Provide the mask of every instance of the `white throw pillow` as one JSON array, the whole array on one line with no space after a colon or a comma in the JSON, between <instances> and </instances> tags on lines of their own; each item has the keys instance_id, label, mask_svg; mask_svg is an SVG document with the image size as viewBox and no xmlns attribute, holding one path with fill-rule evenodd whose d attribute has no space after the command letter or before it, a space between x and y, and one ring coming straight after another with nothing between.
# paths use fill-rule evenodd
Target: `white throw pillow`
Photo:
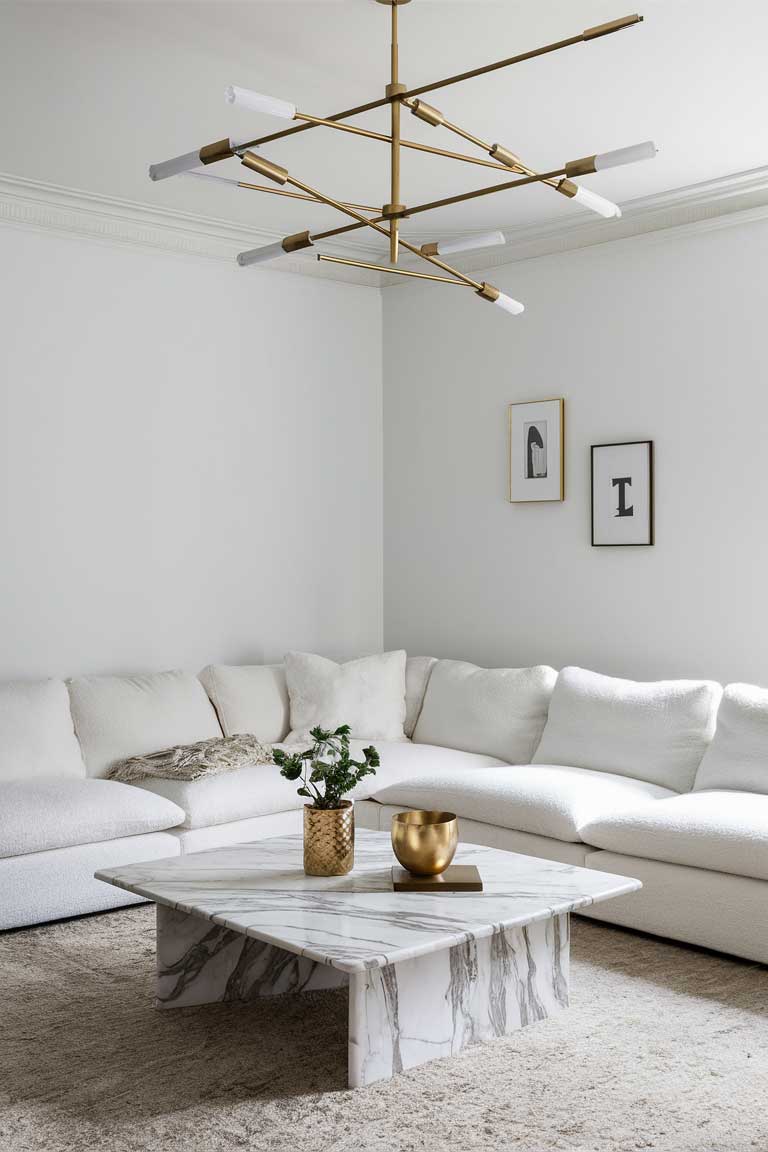
<instances>
[{"instance_id":1,"label":"white throw pillow","mask_svg":"<svg viewBox=\"0 0 768 1152\"><path fill-rule=\"evenodd\" d=\"M557 677L555 670L546 666L517 669L483 669L467 662L440 660L432 670L420 716L414 732L414 741L498 757L510 763L529 763L539 741L546 721L548 705Z\"/></svg>"},{"instance_id":2,"label":"white throw pillow","mask_svg":"<svg viewBox=\"0 0 768 1152\"><path fill-rule=\"evenodd\" d=\"M413 735L422 707L426 690L432 670L437 661L435 657L408 657L406 663L406 716L404 726L405 735L410 739Z\"/></svg>"},{"instance_id":3,"label":"white throw pillow","mask_svg":"<svg viewBox=\"0 0 768 1152\"><path fill-rule=\"evenodd\" d=\"M63 681L51 679L37 682L13 682L0 685L0 781L29 779L33 777L84 777L86 773L80 747L75 734L66 686Z\"/></svg>"},{"instance_id":4,"label":"white throw pillow","mask_svg":"<svg viewBox=\"0 0 768 1152\"><path fill-rule=\"evenodd\" d=\"M723 688L714 682L681 680L644 683L605 676L573 666L560 671L549 708L549 716L533 763L575 766L637 778L680 792L691 790L699 763L714 732L716 712Z\"/></svg>"},{"instance_id":5,"label":"white throw pillow","mask_svg":"<svg viewBox=\"0 0 768 1152\"><path fill-rule=\"evenodd\" d=\"M179 744L189 744L222 735L215 711L202 685L196 677L180 671L169 671L152 674L129 676L85 676L68 681L72 713L89 777L103 777L115 761L166 749Z\"/></svg>"},{"instance_id":6,"label":"white throw pillow","mask_svg":"<svg viewBox=\"0 0 768 1152\"><path fill-rule=\"evenodd\" d=\"M751 685L737 683L726 686L717 716L717 725L714 737L704 756L696 776L694 790L708 789L735 790L768 794L768 691Z\"/></svg>"},{"instance_id":7,"label":"white throw pillow","mask_svg":"<svg viewBox=\"0 0 768 1152\"><path fill-rule=\"evenodd\" d=\"M311 728L317 726L332 730L343 724L350 724L352 737L365 740L404 740L406 652L402 650L360 658L341 664L317 655L294 652L285 655L286 677L290 702L291 731L288 738L288 743L307 742Z\"/></svg>"},{"instance_id":8,"label":"white throw pillow","mask_svg":"<svg viewBox=\"0 0 768 1152\"><path fill-rule=\"evenodd\" d=\"M215 708L225 735L252 734L265 743L276 743L284 740L289 728L289 704L284 665L261 665L239 666L209 665L198 676Z\"/></svg>"}]
</instances>

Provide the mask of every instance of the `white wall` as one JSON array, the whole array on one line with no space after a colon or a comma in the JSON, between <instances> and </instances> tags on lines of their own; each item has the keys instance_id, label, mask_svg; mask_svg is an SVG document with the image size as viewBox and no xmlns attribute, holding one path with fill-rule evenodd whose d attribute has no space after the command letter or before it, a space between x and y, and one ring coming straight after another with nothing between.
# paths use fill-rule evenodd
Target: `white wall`
<instances>
[{"instance_id":1,"label":"white wall","mask_svg":"<svg viewBox=\"0 0 768 1152\"><path fill-rule=\"evenodd\" d=\"M495 665L578 663L610 673L648 678L691 675L768 684L768 376L766 369L768 222L697 234L666 234L507 266L485 277L525 302L528 311L516 320L458 290L422 286L388 289L385 296L385 645ZM656 450L656 546L646 548L590 548L589 447L592 443L653 438ZM507 473L506 404L560 395L566 398L566 500L563 504L510 505L505 499Z\"/></svg>"},{"instance_id":2,"label":"white wall","mask_svg":"<svg viewBox=\"0 0 768 1152\"><path fill-rule=\"evenodd\" d=\"M381 311L379 292L183 257L7 228L0 230L2 340L0 344L0 678L117 671L279 658L289 646L349 655L381 647Z\"/></svg>"}]
</instances>

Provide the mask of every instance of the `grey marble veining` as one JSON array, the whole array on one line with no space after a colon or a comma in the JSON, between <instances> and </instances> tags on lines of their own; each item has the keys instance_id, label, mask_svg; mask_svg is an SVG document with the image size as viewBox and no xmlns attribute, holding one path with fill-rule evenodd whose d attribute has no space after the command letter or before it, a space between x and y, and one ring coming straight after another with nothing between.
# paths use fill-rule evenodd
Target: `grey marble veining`
<instances>
[{"instance_id":1,"label":"grey marble veining","mask_svg":"<svg viewBox=\"0 0 768 1152\"><path fill-rule=\"evenodd\" d=\"M302 836L292 836L224 847L174 858L98 871L98 878L175 909L349 973L381 967L497 933L506 928L523 927L641 887L638 880L479 846L460 845L454 862L478 865L484 884L483 893L393 893L391 880L392 850L388 834L359 829L356 836L355 870L347 877L306 877L302 868Z\"/></svg>"},{"instance_id":2,"label":"grey marble veining","mask_svg":"<svg viewBox=\"0 0 768 1152\"><path fill-rule=\"evenodd\" d=\"M508 1034L564 1008L568 1002L569 912L642 886L637 880L483 847L460 845L455 862L478 865L484 885L483 893L394 893L391 880L392 850L388 834L364 830L357 833L355 870L347 877L311 878L303 873L301 836L284 837L97 872L97 877L157 902L157 1007L169 1008L349 986L349 1084L359 1088L433 1059L454 1055L468 1046Z\"/></svg>"},{"instance_id":3,"label":"grey marble veining","mask_svg":"<svg viewBox=\"0 0 768 1152\"><path fill-rule=\"evenodd\" d=\"M513 928L383 968L375 968L351 975L349 1014L349 1082L352 1087L365 1086L431 1060L457 1055L466 1047L504 1036L565 1008L568 1002L569 916L564 914L520 928Z\"/></svg>"},{"instance_id":4,"label":"grey marble veining","mask_svg":"<svg viewBox=\"0 0 768 1152\"><path fill-rule=\"evenodd\" d=\"M340 971L199 918L158 904L157 909L157 978L156 1007L174 1008L347 986L350 976Z\"/></svg>"}]
</instances>

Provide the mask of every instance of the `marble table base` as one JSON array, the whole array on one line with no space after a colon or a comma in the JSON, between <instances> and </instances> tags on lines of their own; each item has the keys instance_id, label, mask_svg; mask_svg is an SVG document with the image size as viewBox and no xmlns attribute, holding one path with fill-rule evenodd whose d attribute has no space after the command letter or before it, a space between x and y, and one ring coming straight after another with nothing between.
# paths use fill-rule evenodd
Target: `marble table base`
<instances>
[{"instance_id":1,"label":"marble table base","mask_svg":"<svg viewBox=\"0 0 768 1152\"><path fill-rule=\"evenodd\" d=\"M500 1037L547 1017L568 1005L569 914L563 914L421 955L381 967L349 973L249 937L206 920L158 904L157 959L157 1007L169 1008L349 986L349 1083L352 1088L371 1084L433 1059L455 1055L468 1046Z\"/></svg>"}]
</instances>

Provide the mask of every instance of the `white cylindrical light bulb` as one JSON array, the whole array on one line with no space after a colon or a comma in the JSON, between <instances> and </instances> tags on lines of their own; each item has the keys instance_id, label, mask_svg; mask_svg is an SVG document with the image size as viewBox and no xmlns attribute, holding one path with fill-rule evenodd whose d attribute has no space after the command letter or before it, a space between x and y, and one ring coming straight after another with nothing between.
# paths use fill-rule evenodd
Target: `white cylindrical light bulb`
<instances>
[{"instance_id":1,"label":"white cylindrical light bulb","mask_svg":"<svg viewBox=\"0 0 768 1152\"><path fill-rule=\"evenodd\" d=\"M621 217L621 210L616 204L581 186L579 186L574 197L574 201L606 218L616 218Z\"/></svg>"},{"instance_id":2,"label":"white cylindrical light bulb","mask_svg":"<svg viewBox=\"0 0 768 1152\"><path fill-rule=\"evenodd\" d=\"M156 164L149 165L149 178L154 181L161 180L190 170L201 166L199 150Z\"/></svg>"},{"instance_id":3,"label":"white cylindrical light bulb","mask_svg":"<svg viewBox=\"0 0 768 1152\"><path fill-rule=\"evenodd\" d=\"M493 303L513 315L518 315L524 311L524 305L520 302L500 291L499 297Z\"/></svg>"},{"instance_id":4,"label":"white cylindrical light bulb","mask_svg":"<svg viewBox=\"0 0 768 1152\"><path fill-rule=\"evenodd\" d=\"M272 244L240 253L237 257L237 263L241 266L246 266L257 263L265 262L286 254L281 240Z\"/></svg>"},{"instance_id":5,"label":"white cylindrical light bulb","mask_svg":"<svg viewBox=\"0 0 768 1152\"><path fill-rule=\"evenodd\" d=\"M655 158L657 150L653 141L646 141L639 144L595 155L594 162L596 171Z\"/></svg>"},{"instance_id":6,"label":"white cylindrical light bulb","mask_svg":"<svg viewBox=\"0 0 768 1152\"><path fill-rule=\"evenodd\" d=\"M241 87L230 85L225 90L225 101L230 104L242 109L261 113L293 121L296 111L296 106L290 102L264 94L255 92Z\"/></svg>"},{"instance_id":7,"label":"white cylindrical light bulb","mask_svg":"<svg viewBox=\"0 0 768 1152\"><path fill-rule=\"evenodd\" d=\"M463 251L506 244L506 239L504 233L500 231L495 231L490 233L460 238L448 241L438 241L438 254L446 255Z\"/></svg>"}]
</instances>

